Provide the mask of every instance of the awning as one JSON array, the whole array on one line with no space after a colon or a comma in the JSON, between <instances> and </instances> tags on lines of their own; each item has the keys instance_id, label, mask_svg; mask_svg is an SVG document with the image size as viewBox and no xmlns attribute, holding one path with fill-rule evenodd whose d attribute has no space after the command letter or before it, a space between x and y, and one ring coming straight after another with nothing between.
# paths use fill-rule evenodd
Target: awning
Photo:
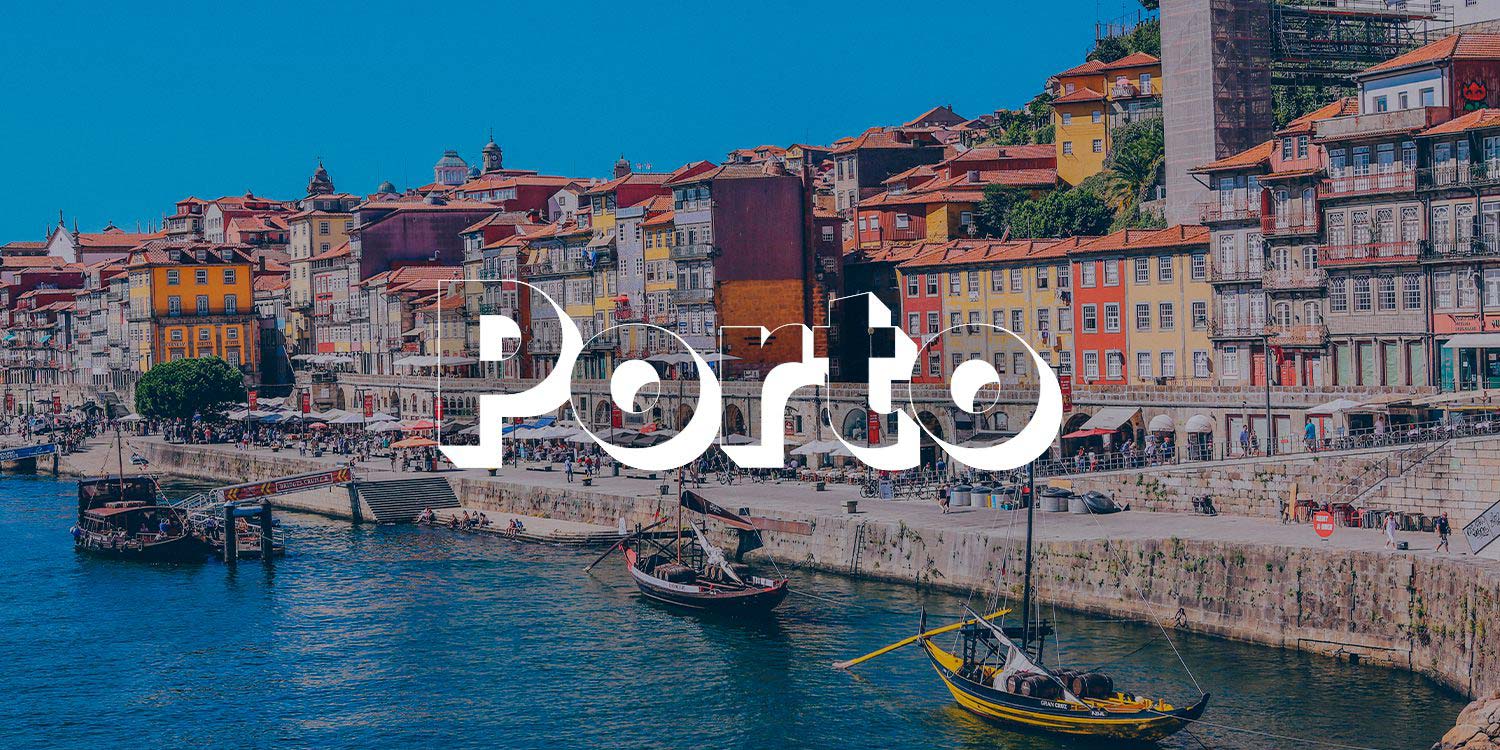
<instances>
[{"instance_id":1,"label":"awning","mask_svg":"<svg viewBox=\"0 0 1500 750\"><path fill-rule=\"evenodd\" d=\"M1175 423L1172 417L1168 415L1162 414L1154 417L1149 421L1148 431L1153 432L1170 432L1175 431Z\"/></svg>"},{"instance_id":2,"label":"awning","mask_svg":"<svg viewBox=\"0 0 1500 750\"><path fill-rule=\"evenodd\" d=\"M7 333L1 340L8 342L16 339L17 335L14 333Z\"/></svg>"},{"instance_id":3,"label":"awning","mask_svg":"<svg viewBox=\"0 0 1500 750\"><path fill-rule=\"evenodd\" d=\"M606 232L595 234L586 245L590 248L596 248L608 246L614 240L614 231L610 230Z\"/></svg>"},{"instance_id":4,"label":"awning","mask_svg":"<svg viewBox=\"0 0 1500 750\"><path fill-rule=\"evenodd\" d=\"M1115 430L1107 428L1085 428L1060 436L1064 439L1076 439L1094 437L1100 437L1113 434Z\"/></svg>"},{"instance_id":5,"label":"awning","mask_svg":"<svg viewBox=\"0 0 1500 750\"><path fill-rule=\"evenodd\" d=\"M1353 410L1359 407L1360 403L1347 398L1341 398L1328 402L1324 403L1307 410L1307 416L1327 416L1342 412Z\"/></svg>"},{"instance_id":6,"label":"awning","mask_svg":"<svg viewBox=\"0 0 1500 750\"><path fill-rule=\"evenodd\" d=\"M1140 414L1140 407L1107 407L1102 409L1080 427L1080 431L1086 431L1092 429L1104 429L1113 431L1130 422Z\"/></svg>"},{"instance_id":7,"label":"awning","mask_svg":"<svg viewBox=\"0 0 1500 750\"><path fill-rule=\"evenodd\" d=\"M423 332L421 328L414 328L404 332L401 334L403 337L407 337L418 336Z\"/></svg>"},{"instance_id":8,"label":"awning","mask_svg":"<svg viewBox=\"0 0 1500 750\"><path fill-rule=\"evenodd\" d=\"M1197 414L1190 417L1186 425L1186 431L1189 433L1211 433L1214 429L1214 422L1212 418L1206 415Z\"/></svg>"},{"instance_id":9,"label":"awning","mask_svg":"<svg viewBox=\"0 0 1500 750\"><path fill-rule=\"evenodd\" d=\"M1456 349L1467 348L1500 348L1500 332L1494 333L1470 333L1454 335L1441 345L1443 349L1452 348Z\"/></svg>"}]
</instances>

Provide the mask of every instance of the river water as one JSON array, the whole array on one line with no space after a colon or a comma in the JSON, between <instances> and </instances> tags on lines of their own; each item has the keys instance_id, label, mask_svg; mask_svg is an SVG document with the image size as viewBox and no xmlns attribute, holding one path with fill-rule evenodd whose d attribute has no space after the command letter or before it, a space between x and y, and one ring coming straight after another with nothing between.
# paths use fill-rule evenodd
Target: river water
<instances>
[{"instance_id":1,"label":"river water","mask_svg":"<svg viewBox=\"0 0 1500 750\"><path fill-rule=\"evenodd\" d=\"M961 597L798 571L793 584L821 599L793 595L771 621L751 624L684 615L639 599L618 560L581 575L593 552L551 548L410 527L357 527L312 516L288 515L290 554L270 568L257 563L153 566L92 559L73 552L67 530L75 516L74 484L45 478L0 479L0 637L8 653L0 670L0 747L615 748L984 748L1044 750L1082 746L1067 740L1014 734L982 723L956 708L917 648L899 651L844 674L828 666L914 633L918 609L956 614ZM1463 704L1459 696L1412 674L1184 634L1176 644L1213 700L1205 719L1223 725L1363 747L1424 750L1448 728ZM1072 664L1112 663L1160 634L1153 626L1058 613L1062 652ZM1187 702L1194 694L1169 646L1161 638L1110 671L1126 689ZM1170 748L1308 748L1317 746L1203 726L1162 744ZM192 488L178 483L168 493L178 497Z\"/></svg>"}]
</instances>

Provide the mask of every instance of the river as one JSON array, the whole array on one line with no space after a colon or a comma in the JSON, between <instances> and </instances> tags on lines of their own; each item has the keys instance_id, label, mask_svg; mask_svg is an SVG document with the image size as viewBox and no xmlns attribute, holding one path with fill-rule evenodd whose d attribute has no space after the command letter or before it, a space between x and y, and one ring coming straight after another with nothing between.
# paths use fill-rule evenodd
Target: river
<instances>
[{"instance_id":1,"label":"river","mask_svg":"<svg viewBox=\"0 0 1500 750\"><path fill-rule=\"evenodd\" d=\"M957 709L917 649L899 651L844 674L828 665L912 634L922 605L932 614L960 612L961 597L797 570L794 585L820 598L793 595L770 622L747 624L680 614L640 599L617 561L581 575L593 552L535 546L411 527L361 526L304 515L287 515L291 554L273 564L153 566L94 559L74 553L67 532L75 514L74 483L51 478L0 477L0 640L9 651L0 680L6 705L0 735L4 747L54 748L159 747L456 748L968 748L1052 750L1080 745L1060 739L1013 734L982 723ZM1414 674L1180 633L1174 641L1213 700L1205 721L1259 731L1390 750L1424 750L1450 726L1463 704L1460 696ZM1125 688L1186 702L1194 693L1170 648L1153 626L1058 613L1061 652L1073 664L1107 663L1152 643L1110 671ZM1314 748L1205 725L1162 744L1169 748ZM180 482L167 488L173 497L193 489Z\"/></svg>"}]
</instances>

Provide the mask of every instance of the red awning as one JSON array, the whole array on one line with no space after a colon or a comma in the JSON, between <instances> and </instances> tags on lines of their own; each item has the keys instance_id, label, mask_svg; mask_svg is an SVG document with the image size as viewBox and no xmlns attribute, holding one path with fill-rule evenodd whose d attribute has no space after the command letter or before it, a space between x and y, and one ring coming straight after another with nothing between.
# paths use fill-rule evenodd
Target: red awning
<instances>
[{"instance_id":1,"label":"red awning","mask_svg":"<svg viewBox=\"0 0 1500 750\"><path fill-rule=\"evenodd\" d=\"M1099 428L1093 428L1091 429L1080 430L1061 436L1065 439L1093 437L1110 435L1114 434L1114 430Z\"/></svg>"}]
</instances>

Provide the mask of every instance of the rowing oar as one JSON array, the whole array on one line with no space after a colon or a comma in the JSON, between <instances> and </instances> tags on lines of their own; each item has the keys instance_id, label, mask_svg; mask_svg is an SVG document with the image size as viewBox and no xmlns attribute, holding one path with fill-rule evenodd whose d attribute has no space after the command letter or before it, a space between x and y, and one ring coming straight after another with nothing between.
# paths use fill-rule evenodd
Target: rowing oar
<instances>
[{"instance_id":1,"label":"rowing oar","mask_svg":"<svg viewBox=\"0 0 1500 750\"><path fill-rule=\"evenodd\" d=\"M618 549L622 548L625 543L638 536L665 523L671 519L664 519L641 529L621 539L611 546L602 554L582 570L586 573Z\"/></svg>"},{"instance_id":2,"label":"rowing oar","mask_svg":"<svg viewBox=\"0 0 1500 750\"><path fill-rule=\"evenodd\" d=\"M967 625L978 621L974 619L967 619L956 623L920 633L884 647L868 654L848 661L836 662L831 666L837 669L846 669L916 642L924 638L956 630ZM1007 614L1010 610L1004 609L985 616L983 620L990 620Z\"/></svg>"}]
</instances>

